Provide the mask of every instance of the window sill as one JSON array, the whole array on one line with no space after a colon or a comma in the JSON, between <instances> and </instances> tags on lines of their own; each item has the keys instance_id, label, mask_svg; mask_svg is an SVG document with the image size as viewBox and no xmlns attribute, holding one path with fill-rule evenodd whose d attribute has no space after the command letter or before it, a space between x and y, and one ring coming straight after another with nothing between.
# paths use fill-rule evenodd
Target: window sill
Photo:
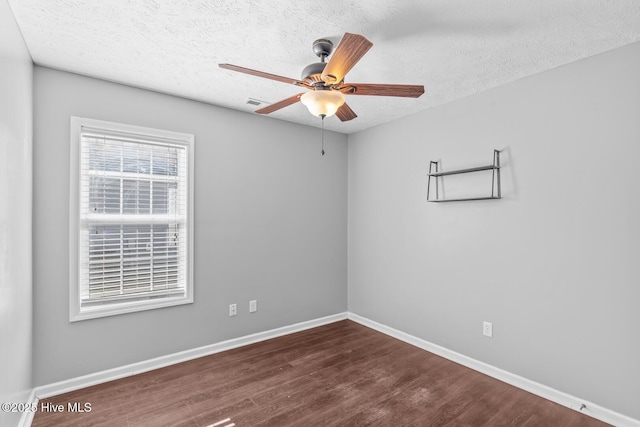
<instances>
[{"instance_id":1,"label":"window sill","mask_svg":"<svg viewBox=\"0 0 640 427\"><path fill-rule=\"evenodd\" d=\"M135 312L193 303L193 296L181 296L179 297L170 297L159 299L136 301L132 301L115 304L101 305L85 307L73 311L70 315L69 321L73 322L91 319L118 315Z\"/></svg>"}]
</instances>

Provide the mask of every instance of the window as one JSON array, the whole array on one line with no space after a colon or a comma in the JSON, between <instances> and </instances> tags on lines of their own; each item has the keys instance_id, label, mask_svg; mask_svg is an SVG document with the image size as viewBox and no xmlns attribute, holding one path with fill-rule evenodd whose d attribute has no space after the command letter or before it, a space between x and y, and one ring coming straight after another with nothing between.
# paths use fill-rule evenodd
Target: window
<instances>
[{"instance_id":1,"label":"window","mask_svg":"<svg viewBox=\"0 0 640 427\"><path fill-rule=\"evenodd\" d=\"M70 296L70 321L74 321L193 302L193 208L193 135L152 129L75 117L71 117Z\"/></svg>"}]
</instances>

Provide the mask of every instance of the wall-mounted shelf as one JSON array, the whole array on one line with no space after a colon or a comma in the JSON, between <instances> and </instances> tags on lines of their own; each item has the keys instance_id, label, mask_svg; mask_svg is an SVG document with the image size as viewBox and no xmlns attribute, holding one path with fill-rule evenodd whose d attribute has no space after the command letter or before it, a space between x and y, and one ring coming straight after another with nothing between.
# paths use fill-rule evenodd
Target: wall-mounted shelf
<instances>
[{"instance_id":1,"label":"wall-mounted shelf","mask_svg":"<svg viewBox=\"0 0 640 427\"><path fill-rule=\"evenodd\" d=\"M427 201L434 202L443 202L466 201L484 200L501 199L500 166L500 152L494 149L493 162L491 165L448 171L439 171L439 164L436 160L430 162L428 178ZM471 173L483 171L487 171L492 170L492 180L491 195L465 198L454 198L450 199L444 198L440 198L440 186L444 186L442 180L444 176ZM431 198L432 178L435 183L435 199Z\"/></svg>"}]
</instances>

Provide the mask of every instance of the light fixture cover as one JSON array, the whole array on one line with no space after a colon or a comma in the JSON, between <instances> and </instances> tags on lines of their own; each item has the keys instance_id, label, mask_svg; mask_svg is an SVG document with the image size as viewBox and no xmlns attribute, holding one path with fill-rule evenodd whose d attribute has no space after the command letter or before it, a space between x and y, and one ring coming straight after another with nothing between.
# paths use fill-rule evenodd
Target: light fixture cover
<instances>
[{"instance_id":1,"label":"light fixture cover","mask_svg":"<svg viewBox=\"0 0 640 427\"><path fill-rule=\"evenodd\" d=\"M300 97L300 101L306 106L311 114L319 117L323 115L327 117L334 115L339 108L344 104L345 100L344 96L341 92L332 90L316 90L305 93Z\"/></svg>"}]
</instances>

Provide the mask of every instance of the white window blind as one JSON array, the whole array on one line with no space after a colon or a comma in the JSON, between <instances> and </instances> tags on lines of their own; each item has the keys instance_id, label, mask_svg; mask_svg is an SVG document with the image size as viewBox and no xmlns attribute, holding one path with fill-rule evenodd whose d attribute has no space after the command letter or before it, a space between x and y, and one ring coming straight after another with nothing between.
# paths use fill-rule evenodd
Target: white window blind
<instances>
[{"instance_id":1,"label":"white window blind","mask_svg":"<svg viewBox=\"0 0 640 427\"><path fill-rule=\"evenodd\" d=\"M191 227L190 196L192 136L75 118L78 147L78 194L76 206L78 212L77 287L73 293L77 303L78 314L71 314L72 319L101 316L182 303L191 302Z\"/></svg>"}]
</instances>

